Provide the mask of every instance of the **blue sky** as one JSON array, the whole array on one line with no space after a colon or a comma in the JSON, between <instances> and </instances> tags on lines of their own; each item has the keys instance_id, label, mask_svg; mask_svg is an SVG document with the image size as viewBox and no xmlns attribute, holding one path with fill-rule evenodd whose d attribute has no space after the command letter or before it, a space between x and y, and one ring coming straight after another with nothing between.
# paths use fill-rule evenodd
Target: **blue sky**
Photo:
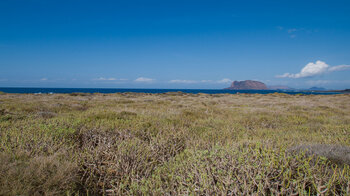
<instances>
[{"instance_id":1,"label":"blue sky","mask_svg":"<svg viewBox=\"0 0 350 196\"><path fill-rule=\"evenodd\" d=\"M0 0L0 87L96 87L121 88L226 88L232 80L258 80L270 85L286 85L297 88L316 86L339 89L350 87L350 1L325 0L291 1L213 1L170 0L164 1L127 1L49 0Z\"/></svg>"}]
</instances>

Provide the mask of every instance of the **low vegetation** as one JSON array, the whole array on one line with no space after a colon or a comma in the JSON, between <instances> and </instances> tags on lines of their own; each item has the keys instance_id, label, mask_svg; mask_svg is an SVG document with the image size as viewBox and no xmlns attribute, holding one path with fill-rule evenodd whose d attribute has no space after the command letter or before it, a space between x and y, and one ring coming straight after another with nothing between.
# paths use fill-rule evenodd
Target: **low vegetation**
<instances>
[{"instance_id":1,"label":"low vegetation","mask_svg":"<svg viewBox=\"0 0 350 196\"><path fill-rule=\"evenodd\" d=\"M350 143L350 95L304 95L270 94L266 95L254 94L219 94L213 95L176 93L160 94L127 93L109 94L86 94L82 93L45 95L13 94L0 94L0 195L243 195L318 195L350 195L349 147Z\"/></svg>"}]
</instances>

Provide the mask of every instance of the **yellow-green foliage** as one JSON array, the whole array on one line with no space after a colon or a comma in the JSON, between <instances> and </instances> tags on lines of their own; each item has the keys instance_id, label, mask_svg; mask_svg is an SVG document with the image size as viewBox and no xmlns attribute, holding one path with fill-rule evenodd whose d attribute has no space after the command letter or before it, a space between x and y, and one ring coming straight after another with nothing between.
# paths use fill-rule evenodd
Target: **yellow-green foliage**
<instances>
[{"instance_id":1,"label":"yellow-green foliage","mask_svg":"<svg viewBox=\"0 0 350 196\"><path fill-rule=\"evenodd\" d=\"M336 163L326 157L317 157L301 151L291 153L290 149L296 146L305 146L315 144L312 150L316 152L321 143L350 147L350 95L308 95L304 96L281 94L260 95L256 94L222 94L212 95L175 92L162 94L125 93L115 94L89 94L79 93L46 95L4 94L0 95L0 195L104 195L231 195L247 195L258 194L267 195L290 194L309 195L350 195L350 169L345 161L340 160Z\"/></svg>"}]
</instances>

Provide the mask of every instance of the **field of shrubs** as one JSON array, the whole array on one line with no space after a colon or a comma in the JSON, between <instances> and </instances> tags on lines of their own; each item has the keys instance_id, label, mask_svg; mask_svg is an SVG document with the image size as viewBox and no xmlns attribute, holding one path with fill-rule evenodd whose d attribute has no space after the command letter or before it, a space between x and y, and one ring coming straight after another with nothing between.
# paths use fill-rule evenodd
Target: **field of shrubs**
<instances>
[{"instance_id":1,"label":"field of shrubs","mask_svg":"<svg viewBox=\"0 0 350 196\"><path fill-rule=\"evenodd\" d=\"M350 195L350 95L290 95L277 93L264 95L258 94L186 94L178 92L161 94L126 93L108 94L84 94L80 93L64 94L0 94L0 195L279 195Z\"/></svg>"}]
</instances>

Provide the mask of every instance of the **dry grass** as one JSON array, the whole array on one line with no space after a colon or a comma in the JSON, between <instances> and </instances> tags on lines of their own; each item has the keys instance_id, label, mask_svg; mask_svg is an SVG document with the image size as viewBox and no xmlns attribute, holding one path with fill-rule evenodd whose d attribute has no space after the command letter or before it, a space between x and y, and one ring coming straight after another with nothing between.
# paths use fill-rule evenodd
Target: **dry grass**
<instances>
[{"instance_id":1,"label":"dry grass","mask_svg":"<svg viewBox=\"0 0 350 196\"><path fill-rule=\"evenodd\" d=\"M212 95L175 92L162 94L127 93L113 94L87 94L79 93L46 95L0 94L0 195L148 195L217 195L253 195L293 195L350 195L350 170L349 165L350 147L350 95L298 95L276 94L263 95L242 94L236 95L224 94Z\"/></svg>"},{"instance_id":2,"label":"dry grass","mask_svg":"<svg viewBox=\"0 0 350 196\"><path fill-rule=\"evenodd\" d=\"M318 144L315 144L311 145L303 145L295 146L289 150L293 153L305 152L304 153L309 156L313 156L324 157L339 165L350 165L350 147L346 146L336 145Z\"/></svg>"}]
</instances>

